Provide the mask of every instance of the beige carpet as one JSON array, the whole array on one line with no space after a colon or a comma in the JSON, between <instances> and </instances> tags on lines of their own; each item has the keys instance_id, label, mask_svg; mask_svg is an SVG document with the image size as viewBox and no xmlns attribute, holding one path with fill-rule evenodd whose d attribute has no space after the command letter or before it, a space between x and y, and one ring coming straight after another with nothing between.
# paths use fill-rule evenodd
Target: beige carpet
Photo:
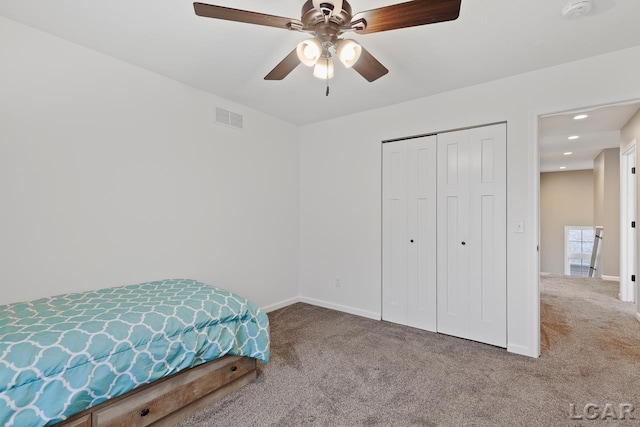
<instances>
[{"instance_id":1,"label":"beige carpet","mask_svg":"<svg viewBox=\"0 0 640 427\"><path fill-rule=\"evenodd\" d=\"M640 425L640 323L634 317L634 306L617 300L617 283L591 279L577 279L546 275L542 277L542 357L535 359L511 354L500 348L298 303L270 314L272 341L272 361L261 367L258 379L241 390L185 420L180 426L336 426L365 425L401 426L588 426L604 423L617 426ZM605 414L606 421L575 420L570 417L584 416L585 404L598 405L598 410L587 414ZM634 404L636 421L612 420L622 415L619 405Z\"/></svg>"}]
</instances>

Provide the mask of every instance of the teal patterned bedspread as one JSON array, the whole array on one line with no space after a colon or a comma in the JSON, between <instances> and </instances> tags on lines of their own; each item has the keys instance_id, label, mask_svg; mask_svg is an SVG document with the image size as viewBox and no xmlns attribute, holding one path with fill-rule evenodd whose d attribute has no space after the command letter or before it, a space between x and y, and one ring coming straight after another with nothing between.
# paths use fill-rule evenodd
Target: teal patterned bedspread
<instances>
[{"instance_id":1,"label":"teal patterned bedspread","mask_svg":"<svg viewBox=\"0 0 640 427\"><path fill-rule=\"evenodd\" d=\"M0 306L0 426L41 426L55 423L113 397L121 395L139 386L227 354L246 356L268 362L270 349L268 317L255 304L233 293L192 280L175 279L64 295L22 303Z\"/></svg>"}]
</instances>

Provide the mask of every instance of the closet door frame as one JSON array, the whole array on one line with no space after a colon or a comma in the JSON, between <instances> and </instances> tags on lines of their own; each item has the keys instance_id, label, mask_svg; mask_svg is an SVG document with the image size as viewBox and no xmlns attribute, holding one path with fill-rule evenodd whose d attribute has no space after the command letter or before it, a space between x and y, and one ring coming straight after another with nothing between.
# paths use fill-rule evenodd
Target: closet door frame
<instances>
[{"instance_id":1,"label":"closet door frame","mask_svg":"<svg viewBox=\"0 0 640 427\"><path fill-rule=\"evenodd\" d=\"M407 146L413 140L425 137L436 137L442 134L476 129L481 134L490 127L498 125L504 127L504 148L497 159L498 179L503 180L504 191L501 196L503 200L499 203L497 215L498 220L491 226L500 228L496 238L500 247L494 254L497 259L498 269L498 284L501 294L497 299L500 308L496 314L499 332L486 334L481 325L467 319L460 320L458 329L464 331L462 334L456 333L454 335L499 346L506 347L507 334L506 279L506 142L506 122L499 122L483 125L463 128L435 133L383 141L382 148L382 167L383 171L382 194L382 296L382 319L397 323L408 325L412 323L411 316L409 312L409 305L413 303L414 309L420 307L420 303L414 298L417 294L414 288L404 290L398 298L403 302L395 307L401 307L399 311L390 310L388 304L390 291L385 286L392 274L389 256L390 250L388 235L390 224L385 220L391 216L390 208L385 197L389 189L385 189L385 178L390 172L390 165L385 153L387 144L405 144L403 159L396 160L403 162L404 172L403 181L415 180L414 172L409 171L411 164ZM470 238L477 241L479 231L468 229L470 212L483 212L489 205L483 207L482 196L479 201L470 200L469 193L475 191L482 191L483 182L474 182L465 189L460 188L460 196L465 199L459 207L457 217L462 219L457 226L456 245L449 245L453 255L467 266L471 262L466 242ZM396 272L395 276L408 283L416 283L415 276L419 276L415 268L409 266L410 262L416 265L420 250L417 245L406 247L400 250L406 255L406 271L402 266L402 272ZM430 309L436 314L436 318L431 325L413 325L418 328L446 333L451 333L440 329L438 313L441 304L451 304L439 289L435 289L437 296L428 301L437 305ZM476 272L453 270L459 277L460 283L467 283L471 280L493 280L495 271L488 271L475 268ZM433 243L437 245L431 257L438 267L433 269L434 274L439 274L442 267L442 257L440 243L442 237L442 224L435 223L437 237ZM468 173L473 169L480 168L479 173L482 178L482 162L478 163L469 157L468 153L463 153L459 159L461 167ZM482 320L485 308L472 307L466 302L458 310L472 311L472 317ZM435 179L439 184L441 179L440 172L443 160L437 152L437 166L432 169L434 176L430 179ZM405 238L410 240L410 235L417 233L410 226L411 222L408 218L404 226ZM442 203L438 194L436 205L432 207L439 217ZM479 157L482 158L484 149L491 149L491 143L483 147L477 147L480 151ZM406 191L402 195L407 201L410 196L410 192L406 186ZM483 293L475 293L474 298L483 298ZM407 208L402 214L413 216ZM399 243L401 239L397 239L398 248L403 246ZM459 178L469 180L468 176ZM422 236L419 241L426 240ZM441 145L436 141L435 146ZM438 275L436 282L441 279ZM466 227L459 224L467 224Z\"/></svg>"}]
</instances>

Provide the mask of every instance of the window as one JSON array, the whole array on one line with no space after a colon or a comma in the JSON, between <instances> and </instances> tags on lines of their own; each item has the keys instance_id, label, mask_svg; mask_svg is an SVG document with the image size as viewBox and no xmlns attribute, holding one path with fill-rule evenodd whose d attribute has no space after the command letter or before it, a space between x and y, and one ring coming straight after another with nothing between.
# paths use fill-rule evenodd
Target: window
<instances>
[{"instance_id":1,"label":"window","mask_svg":"<svg viewBox=\"0 0 640 427\"><path fill-rule=\"evenodd\" d=\"M565 275L589 277L589 273L591 258L593 247L595 232L594 227L576 226L565 226Z\"/></svg>"}]
</instances>

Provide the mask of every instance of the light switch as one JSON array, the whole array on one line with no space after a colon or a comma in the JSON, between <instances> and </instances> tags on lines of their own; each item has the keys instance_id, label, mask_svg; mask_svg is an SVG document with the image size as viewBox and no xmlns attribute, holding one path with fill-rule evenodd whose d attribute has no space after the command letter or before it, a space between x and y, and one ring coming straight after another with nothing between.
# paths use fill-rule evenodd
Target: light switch
<instances>
[{"instance_id":1,"label":"light switch","mask_svg":"<svg viewBox=\"0 0 640 427\"><path fill-rule=\"evenodd\" d=\"M524 220L516 220L514 223L514 232L519 233L524 233Z\"/></svg>"}]
</instances>

